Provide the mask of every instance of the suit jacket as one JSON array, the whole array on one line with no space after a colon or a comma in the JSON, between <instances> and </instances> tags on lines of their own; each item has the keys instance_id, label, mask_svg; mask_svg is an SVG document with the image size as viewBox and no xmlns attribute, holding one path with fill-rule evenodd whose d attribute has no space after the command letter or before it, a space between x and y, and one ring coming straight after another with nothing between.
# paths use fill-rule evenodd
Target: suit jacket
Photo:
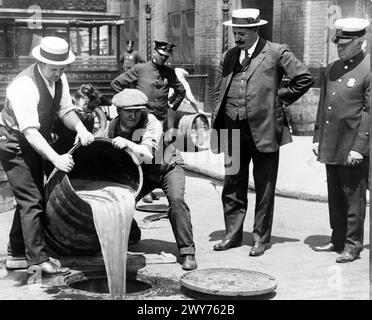
<instances>
[{"instance_id":1,"label":"suit jacket","mask_svg":"<svg viewBox=\"0 0 372 320\"><path fill-rule=\"evenodd\" d=\"M292 141L284 111L282 105L288 105L294 102L304 94L313 85L313 80L306 66L297 59L285 45L270 42L260 38L248 69L248 82L246 92L246 105L249 124L256 147L261 152L275 152L282 145ZM224 128L223 120L225 111L226 97L233 76L234 68L239 58L240 50L237 46L224 53L221 60L213 99L212 128L217 130L217 133ZM211 137L211 148L214 153L223 152L224 147L218 148L217 136L213 133ZM288 87L279 89L280 83L285 74L290 80Z\"/></svg>"},{"instance_id":2,"label":"suit jacket","mask_svg":"<svg viewBox=\"0 0 372 320\"><path fill-rule=\"evenodd\" d=\"M346 165L348 155L351 150L356 151L366 156L369 156L369 135L370 117L369 110L370 88L370 56L361 52L354 57L346 61L338 60L329 65L321 79L321 89L317 115L314 131L314 142L319 142L319 151L318 160L323 163L338 165Z\"/></svg>"}]
</instances>

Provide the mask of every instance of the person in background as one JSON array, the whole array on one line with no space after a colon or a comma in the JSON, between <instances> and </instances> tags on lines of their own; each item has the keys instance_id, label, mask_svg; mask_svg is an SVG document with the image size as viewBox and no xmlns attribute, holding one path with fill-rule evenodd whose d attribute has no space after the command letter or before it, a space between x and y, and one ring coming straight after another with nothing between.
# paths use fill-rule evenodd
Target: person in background
<instances>
[{"instance_id":1,"label":"person in background","mask_svg":"<svg viewBox=\"0 0 372 320\"><path fill-rule=\"evenodd\" d=\"M26 258L29 272L34 272L33 267L38 266L43 274L56 274L69 272L68 268L63 268L58 260L49 257L47 252L42 224L42 220L44 213L44 160L50 161L57 169L66 172L71 171L75 165L71 154L58 154L50 145L53 119L56 114L69 129L76 131L78 139L84 147L94 141L94 137L85 127L76 115L69 91L69 87L64 70L66 66L75 60L74 54L70 51L66 41L57 37L46 37L31 51L37 63L33 64L16 76L6 89L6 101L0 117L0 160L9 181L17 205L9 237L8 254L14 257L21 256Z\"/></svg>"},{"instance_id":2,"label":"person in background","mask_svg":"<svg viewBox=\"0 0 372 320\"><path fill-rule=\"evenodd\" d=\"M366 194L368 182L369 163L370 97L370 55L363 52L366 30L369 24L368 20L357 18L347 18L335 20L336 33L332 41L337 45L339 59L328 66L321 80L321 89L313 141L313 150L318 160L326 165L330 226L332 230L331 240L326 244L314 247L314 251L330 251L343 252L335 261L339 263L351 262L359 258L363 247L364 224L366 208Z\"/></svg>"},{"instance_id":3,"label":"person in background","mask_svg":"<svg viewBox=\"0 0 372 320\"><path fill-rule=\"evenodd\" d=\"M275 188L278 169L280 146L292 141L283 107L295 102L312 86L313 80L306 66L296 58L286 45L273 43L264 39L258 35L258 28L268 22L261 19L259 9L238 9L232 11L232 20L223 23L232 27L236 46L225 53L221 59L214 97L211 127L218 132L222 129L227 129L228 137L221 137L223 141L220 148L216 147L216 135L211 134L211 148L213 152L224 152L225 162L225 176L222 196L226 233L224 239L219 243L214 245L214 250L219 251L242 245L243 228L247 207L248 175L250 162L253 161L253 174L256 196L256 201L253 231L253 246L250 251L249 256L259 256L265 253L266 245L270 242L274 209ZM280 88L281 80L285 74L290 80L288 87ZM236 139L234 135L238 131Z\"/></svg>"},{"instance_id":4,"label":"person in background","mask_svg":"<svg viewBox=\"0 0 372 320\"><path fill-rule=\"evenodd\" d=\"M99 121L105 121L105 114L96 108L103 106L111 105L111 101L102 95L100 91L96 87L89 83L80 86L76 91L72 99L75 109L77 115L89 132L94 133L94 127L97 115ZM73 146L77 142L76 137L76 132L66 127L61 119L56 115L53 125L53 137L54 137L52 145L53 149L58 153L67 153ZM48 176L52 172L53 168L52 163L46 163L46 172ZM100 117L96 114L100 112ZM100 123L100 125L104 125L106 122L104 124Z\"/></svg>"},{"instance_id":5,"label":"person in background","mask_svg":"<svg viewBox=\"0 0 372 320\"><path fill-rule=\"evenodd\" d=\"M125 72L131 69L135 64L139 63L143 63L146 61L140 56L139 52L133 49L134 44L134 40L130 40L125 43L127 43L127 47L125 52L124 52L120 58L120 62L122 66L123 71Z\"/></svg>"},{"instance_id":6,"label":"person in background","mask_svg":"<svg viewBox=\"0 0 372 320\"><path fill-rule=\"evenodd\" d=\"M195 245L193 241L193 237L190 210L184 199L185 183L185 175L182 157L172 144L167 147L166 154L169 156L163 156L163 148L161 147L163 134L162 124L153 114L149 114L145 111L148 103L148 99L144 93L137 89L125 89L113 97L112 102L117 108L118 116L109 123L105 136L111 139L113 146L119 149L130 149L140 160L143 173L143 185L139 194L136 199L136 203L146 194L157 188L161 188L165 194L169 204L167 213L172 227L182 264L183 270L192 270L197 268L195 256ZM133 219L129 240L135 242L140 240L140 231L136 222Z\"/></svg>"}]
</instances>

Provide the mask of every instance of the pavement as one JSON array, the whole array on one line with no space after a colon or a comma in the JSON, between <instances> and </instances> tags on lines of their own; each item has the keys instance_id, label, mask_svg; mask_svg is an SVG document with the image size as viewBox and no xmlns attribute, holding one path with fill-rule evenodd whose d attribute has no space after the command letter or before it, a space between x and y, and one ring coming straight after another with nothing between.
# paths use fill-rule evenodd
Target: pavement
<instances>
[{"instance_id":1,"label":"pavement","mask_svg":"<svg viewBox=\"0 0 372 320\"><path fill-rule=\"evenodd\" d=\"M141 293L127 294L125 300L192 300L219 299L228 300L251 299L300 300L304 299L319 300L370 299L369 260L370 249L369 236L369 215L367 214L365 223L364 248L359 259L351 263L343 264L334 263L338 255L336 252L323 253L313 252L312 247L329 241L330 230L328 214L325 166L317 162L311 150L312 137L302 136L293 136L293 142L281 147L272 237L271 242L263 256L251 258L248 254L253 243L252 230L254 216L255 194L248 191L248 208L243 230L243 239L242 246L218 253L212 249L214 244L224 238L225 232L221 199L222 181L224 175L223 156L206 151L183 153L187 171L185 197L191 213L198 266L198 270L217 268L236 268L266 273L275 278L278 287L272 293L255 297L229 297L212 294L205 294L180 286L180 280L186 273L181 268L173 233L168 218L150 219L155 213L136 210L135 217L142 231L142 240L128 248L131 253L147 256L164 252L174 255L179 261L175 263L147 263L144 257L142 265L128 266L131 275L150 284L151 289ZM6 256L6 247L14 210L0 213L0 299L31 299L48 300L73 299L104 300L113 299L110 295L93 293L70 287L63 278L43 279L41 283L36 282L26 274L25 270L13 271L6 270L3 263ZM166 198L161 194L160 199L153 204L167 204ZM254 189L252 178L249 189ZM78 272L86 272L81 267Z\"/></svg>"}]
</instances>

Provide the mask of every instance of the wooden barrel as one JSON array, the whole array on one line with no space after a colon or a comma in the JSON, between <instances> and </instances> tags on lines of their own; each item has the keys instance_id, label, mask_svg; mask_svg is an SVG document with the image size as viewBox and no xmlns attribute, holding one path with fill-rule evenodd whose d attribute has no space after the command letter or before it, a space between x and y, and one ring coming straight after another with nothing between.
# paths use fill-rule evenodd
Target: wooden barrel
<instances>
[{"instance_id":1,"label":"wooden barrel","mask_svg":"<svg viewBox=\"0 0 372 320\"><path fill-rule=\"evenodd\" d=\"M174 117L173 125L176 130L175 134L174 134L176 138L175 145L178 149L184 152L195 152L209 149L210 131L210 126L207 117L203 114L181 111L176 111Z\"/></svg>"},{"instance_id":2,"label":"wooden barrel","mask_svg":"<svg viewBox=\"0 0 372 320\"><path fill-rule=\"evenodd\" d=\"M8 211L14 208L14 201L12 191L6 175L0 163L0 213Z\"/></svg>"},{"instance_id":3,"label":"wooden barrel","mask_svg":"<svg viewBox=\"0 0 372 320\"><path fill-rule=\"evenodd\" d=\"M69 151L73 156L75 164L74 169L68 174L54 169L47 182L45 191L46 203L45 232L47 245L55 252L62 255L90 255L98 253L101 249L97 234L95 229L92 211L90 205L79 197L76 193L71 184L70 179L77 179L99 181L106 181L121 184L132 189L137 195L142 187L143 177L142 170L136 157L131 153L127 151L117 149L112 146L111 140L104 138L96 138L95 142L85 148L79 144Z\"/></svg>"}]
</instances>

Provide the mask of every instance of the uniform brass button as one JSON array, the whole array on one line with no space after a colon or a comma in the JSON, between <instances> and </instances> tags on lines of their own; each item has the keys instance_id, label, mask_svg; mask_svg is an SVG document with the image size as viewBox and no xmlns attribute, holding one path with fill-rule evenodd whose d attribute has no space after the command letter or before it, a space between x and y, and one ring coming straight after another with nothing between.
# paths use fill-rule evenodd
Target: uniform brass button
<instances>
[{"instance_id":1,"label":"uniform brass button","mask_svg":"<svg viewBox=\"0 0 372 320\"><path fill-rule=\"evenodd\" d=\"M342 79L338 79L338 82L342 82Z\"/></svg>"},{"instance_id":2,"label":"uniform brass button","mask_svg":"<svg viewBox=\"0 0 372 320\"><path fill-rule=\"evenodd\" d=\"M329 105L328 110L331 110L333 108L330 106Z\"/></svg>"},{"instance_id":3,"label":"uniform brass button","mask_svg":"<svg viewBox=\"0 0 372 320\"><path fill-rule=\"evenodd\" d=\"M337 94L334 92L331 94L334 96Z\"/></svg>"},{"instance_id":4,"label":"uniform brass button","mask_svg":"<svg viewBox=\"0 0 372 320\"><path fill-rule=\"evenodd\" d=\"M329 124L331 122L327 120L326 123L327 124Z\"/></svg>"},{"instance_id":5,"label":"uniform brass button","mask_svg":"<svg viewBox=\"0 0 372 320\"><path fill-rule=\"evenodd\" d=\"M352 63L353 61L353 59L348 60Z\"/></svg>"},{"instance_id":6,"label":"uniform brass button","mask_svg":"<svg viewBox=\"0 0 372 320\"><path fill-rule=\"evenodd\" d=\"M345 64L344 69L348 69L348 66L346 65Z\"/></svg>"}]
</instances>

